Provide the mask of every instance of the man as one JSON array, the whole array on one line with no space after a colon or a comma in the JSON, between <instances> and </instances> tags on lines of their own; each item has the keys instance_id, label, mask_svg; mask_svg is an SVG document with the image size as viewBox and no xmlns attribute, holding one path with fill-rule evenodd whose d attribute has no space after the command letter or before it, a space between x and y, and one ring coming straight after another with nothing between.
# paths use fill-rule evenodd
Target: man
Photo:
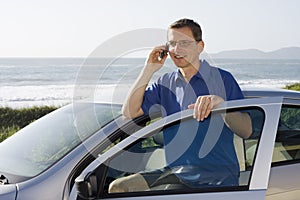
<instances>
[{"instance_id":1,"label":"man","mask_svg":"<svg viewBox=\"0 0 300 200\"><path fill-rule=\"evenodd\" d=\"M233 140L233 132L243 138L248 138L251 134L252 130L250 116L246 113L238 112L222 115L222 118L227 126L220 131L220 142L215 146L212 154L208 154L205 158L199 158L199 154L196 153L199 149L205 135L209 128L210 116L211 110L224 101L239 99L243 99L243 95L236 81L230 73L220 69L211 66L205 61L200 61L199 57L204 47L204 43L202 39L202 31L199 24L189 19L181 19L170 25L167 34L167 47L163 45L154 48L149 55L144 67L127 98L123 106L123 115L128 118L134 118L142 115L146 115L153 111L161 110L163 117L186 109L193 109L194 117L198 122L199 126L194 141L190 146L195 146L182 153L181 157L173 160L168 158L168 153L173 152L169 149L166 149L166 159L169 167L173 168L177 166L197 166L199 173L205 173L210 170L217 169L213 166L218 162L217 158L219 153L224 159L224 166L229 170L222 170L223 174L230 174L229 178L221 182L228 186L238 184L238 172L239 174L238 162L234 151ZM148 173L139 173L113 182L110 186L110 192L121 192L136 191L149 188L150 184L147 179ZM174 64L178 67L178 71L166 74L161 77L147 89L147 86L154 73L162 67L168 55L167 53L161 58L158 56L167 48ZM164 138L165 142L175 139L174 134L164 133ZM200 167L204 161L212 162L206 169ZM164 169L159 171L163 173Z\"/></svg>"}]
</instances>

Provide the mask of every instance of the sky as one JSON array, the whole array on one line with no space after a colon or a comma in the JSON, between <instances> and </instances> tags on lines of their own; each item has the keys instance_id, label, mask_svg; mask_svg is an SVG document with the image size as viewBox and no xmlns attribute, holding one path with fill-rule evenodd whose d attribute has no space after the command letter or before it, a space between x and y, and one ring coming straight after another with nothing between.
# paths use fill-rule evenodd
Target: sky
<instances>
[{"instance_id":1,"label":"sky","mask_svg":"<svg viewBox=\"0 0 300 200\"><path fill-rule=\"evenodd\" d=\"M0 57L87 57L100 45L123 33L140 29L167 29L168 25L181 18L190 18L198 22L202 27L206 53L215 53L226 50L250 49L254 48L265 52L272 51L285 47L296 46L300 47L300 0L186 0L182 1L172 0L86 0L0 0ZM140 35L146 40L148 36Z\"/></svg>"}]
</instances>

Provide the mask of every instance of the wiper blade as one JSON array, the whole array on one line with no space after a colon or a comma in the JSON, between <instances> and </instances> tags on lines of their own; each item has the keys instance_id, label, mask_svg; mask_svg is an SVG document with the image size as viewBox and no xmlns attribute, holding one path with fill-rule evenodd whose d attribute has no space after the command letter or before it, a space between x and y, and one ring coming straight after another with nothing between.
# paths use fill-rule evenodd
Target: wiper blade
<instances>
[{"instance_id":1,"label":"wiper blade","mask_svg":"<svg viewBox=\"0 0 300 200\"><path fill-rule=\"evenodd\" d=\"M1 173L0 178L0 185L10 184L9 183L9 182L7 178L3 175Z\"/></svg>"}]
</instances>

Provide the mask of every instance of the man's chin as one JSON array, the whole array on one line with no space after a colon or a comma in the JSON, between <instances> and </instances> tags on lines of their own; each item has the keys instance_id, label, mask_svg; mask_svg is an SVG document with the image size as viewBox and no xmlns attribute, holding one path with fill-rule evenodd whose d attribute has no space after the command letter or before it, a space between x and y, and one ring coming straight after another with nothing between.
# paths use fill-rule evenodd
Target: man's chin
<instances>
[{"instance_id":1,"label":"man's chin","mask_svg":"<svg viewBox=\"0 0 300 200\"><path fill-rule=\"evenodd\" d=\"M184 64L186 65L180 64L182 65L176 65L178 68L183 69L189 66L189 64Z\"/></svg>"},{"instance_id":2,"label":"man's chin","mask_svg":"<svg viewBox=\"0 0 300 200\"><path fill-rule=\"evenodd\" d=\"M190 64L189 62L188 62L184 59L179 59L181 60L176 59L172 61L174 62L174 63L177 67L181 68L184 68Z\"/></svg>"}]
</instances>

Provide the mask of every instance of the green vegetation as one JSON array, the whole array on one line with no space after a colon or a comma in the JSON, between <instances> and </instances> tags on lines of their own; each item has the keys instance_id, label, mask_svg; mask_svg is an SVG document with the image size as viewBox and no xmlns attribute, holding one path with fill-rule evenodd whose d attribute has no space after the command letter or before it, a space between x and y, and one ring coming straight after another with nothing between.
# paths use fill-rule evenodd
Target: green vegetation
<instances>
[{"instance_id":1,"label":"green vegetation","mask_svg":"<svg viewBox=\"0 0 300 200\"><path fill-rule=\"evenodd\" d=\"M281 111L281 123L290 128L296 130L300 128L300 110L296 108L292 107L283 107Z\"/></svg>"},{"instance_id":2,"label":"green vegetation","mask_svg":"<svg viewBox=\"0 0 300 200\"><path fill-rule=\"evenodd\" d=\"M300 91L300 83L296 83L294 84L285 86L284 89L286 89Z\"/></svg>"},{"instance_id":3,"label":"green vegetation","mask_svg":"<svg viewBox=\"0 0 300 200\"><path fill-rule=\"evenodd\" d=\"M43 107L39 107L23 108L15 109L7 107L4 107L0 108L0 143L8 137L12 135L20 129L24 127L39 118L57 109L57 107L49 106L41 106Z\"/></svg>"},{"instance_id":4,"label":"green vegetation","mask_svg":"<svg viewBox=\"0 0 300 200\"><path fill-rule=\"evenodd\" d=\"M299 129L300 125L300 111L299 109L291 108L283 108L281 112L281 118L284 123L289 127L295 129ZM296 91L300 91L300 83L294 83L296 84L287 85L284 89L294 90Z\"/></svg>"},{"instance_id":5,"label":"green vegetation","mask_svg":"<svg viewBox=\"0 0 300 200\"><path fill-rule=\"evenodd\" d=\"M19 127L11 126L13 127L8 127L4 128L6 127L1 127L0 130L0 142L1 142L7 138L12 135L20 129Z\"/></svg>"}]
</instances>

